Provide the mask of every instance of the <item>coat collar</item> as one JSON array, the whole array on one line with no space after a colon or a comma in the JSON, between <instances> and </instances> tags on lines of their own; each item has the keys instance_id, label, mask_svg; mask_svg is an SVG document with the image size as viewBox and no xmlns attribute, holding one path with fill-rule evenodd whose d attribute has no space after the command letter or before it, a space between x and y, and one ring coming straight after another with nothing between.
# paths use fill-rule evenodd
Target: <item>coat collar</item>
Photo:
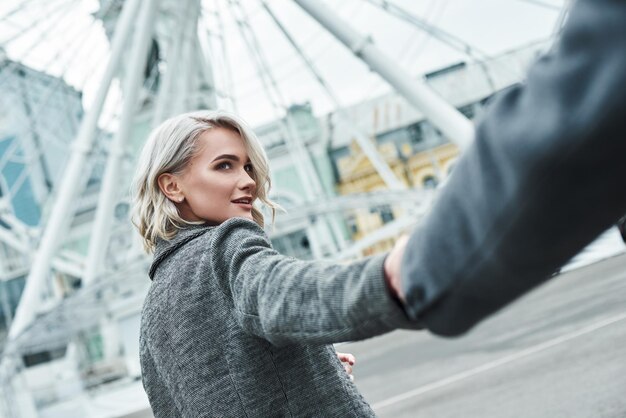
<instances>
[{"instance_id":1,"label":"coat collar","mask_svg":"<svg viewBox=\"0 0 626 418\"><path fill-rule=\"evenodd\" d=\"M179 230L175 236L171 240L157 239L157 243L152 263L149 272L150 279L153 280L157 268L160 264L164 260L177 250L190 241L204 234L215 227L214 226L204 225L191 225L183 229Z\"/></svg>"}]
</instances>

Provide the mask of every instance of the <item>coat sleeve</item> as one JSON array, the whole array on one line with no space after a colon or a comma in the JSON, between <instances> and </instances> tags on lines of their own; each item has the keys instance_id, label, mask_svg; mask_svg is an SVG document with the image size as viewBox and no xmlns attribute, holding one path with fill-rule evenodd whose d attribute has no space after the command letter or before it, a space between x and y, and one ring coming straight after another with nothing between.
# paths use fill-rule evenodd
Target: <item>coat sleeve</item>
<instances>
[{"instance_id":1,"label":"coat sleeve","mask_svg":"<svg viewBox=\"0 0 626 418\"><path fill-rule=\"evenodd\" d=\"M412 318L421 320L426 328L437 334L453 336L465 332L481 320L548 279L553 271L566 262L626 212L626 162L626 93L626 0L580 0L574 2L559 42L530 68L526 82L502 93L488 107L477 129L475 141L461 158L429 215L412 234L402 264L403 291L407 297L407 311Z\"/></svg>"},{"instance_id":2,"label":"coat sleeve","mask_svg":"<svg viewBox=\"0 0 626 418\"><path fill-rule=\"evenodd\" d=\"M389 295L384 278L383 269L384 255L364 259L348 265L334 264L321 261L303 261L279 254L272 247L264 231L255 222L242 218L233 218L220 225L212 234L210 246L210 262L212 273L217 279L222 290L232 302L238 322L244 329L277 345L293 343L329 343L361 339L384 333L397 328L420 328L417 324L409 321L401 306Z\"/></svg>"}]
</instances>

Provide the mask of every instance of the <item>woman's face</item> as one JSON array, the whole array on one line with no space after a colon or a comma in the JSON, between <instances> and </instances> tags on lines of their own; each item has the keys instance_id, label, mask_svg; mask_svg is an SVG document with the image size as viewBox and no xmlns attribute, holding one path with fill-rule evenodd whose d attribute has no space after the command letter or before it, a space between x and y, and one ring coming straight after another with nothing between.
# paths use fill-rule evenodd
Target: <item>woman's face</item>
<instances>
[{"instance_id":1,"label":"woman's face","mask_svg":"<svg viewBox=\"0 0 626 418\"><path fill-rule=\"evenodd\" d=\"M204 220L214 224L219 224L233 217L244 217L252 220L252 204L256 197L256 182L251 178L253 168L248 156L244 143L238 132L222 128L215 128L207 131L198 138L199 151L192 159L181 175L177 176L178 185L184 197L183 202L177 204L181 215L185 220L192 221Z\"/></svg>"}]
</instances>

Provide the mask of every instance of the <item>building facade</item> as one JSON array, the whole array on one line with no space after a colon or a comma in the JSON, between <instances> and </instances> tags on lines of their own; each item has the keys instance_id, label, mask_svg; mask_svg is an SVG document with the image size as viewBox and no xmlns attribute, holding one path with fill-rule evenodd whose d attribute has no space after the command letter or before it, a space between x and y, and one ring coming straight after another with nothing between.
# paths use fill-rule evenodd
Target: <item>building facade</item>
<instances>
[{"instance_id":1,"label":"building facade","mask_svg":"<svg viewBox=\"0 0 626 418\"><path fill-rule=\"evenodd\" d=\"M453 168L460 151L452 140L444 135L400 95L394 92L365 101L344 109L352 125L366 135L376 147L380 155L398 179L409 188L433 189L446 180ZM361 193L369 193L387 189L385 182L361 149L348 127L339 123L335 112L315 119L311 108L307 104L291 108L305 146L315 161L316 171L324 186L327 199ZM547 45L542 42L504 53L484 62L460 62L424 75L423 81L472 121L478 119L484 107L494 93L521 81L526 68ZM282 226L273 231L273 242L278 249L300 257L304 250L297 245L318 241L317 246L325 249L316 253L309 251L309 257L329 256L328 248L335 251L362 239L388 223L403 216L405 211L401 206L389 204L336 213L335 220L342 244L338 245L332 234L318 234L317 238L308 235L317 219L303 220L299 225ZM289 153L276 123L257 128L257 132L268 151L273 171L274 192L277 200L288 208L306 204L307 198L303 192L304 184L297 176L296 161ZM387 239L363 250L362 256L390 249L395 239Z\"/></svg>"},{"instance_id":2,"label":"building facade","mask_svg":"<svg viewBox=\"0 0 626 418\"><path fill-rule=\"evenodd\" d=\"M62 79L40 72L11 60L0 49L0 199L2 203L1 232L4 239L0 241L0 268L3 308L0 314L1 318L0 327L7 325L14 312L23 287L29 264L27 250L39 230L49 208L49 204L68 160L70 144L76 133L83 111L81 93L65 83Z\"/></svg>"}]
</instances>

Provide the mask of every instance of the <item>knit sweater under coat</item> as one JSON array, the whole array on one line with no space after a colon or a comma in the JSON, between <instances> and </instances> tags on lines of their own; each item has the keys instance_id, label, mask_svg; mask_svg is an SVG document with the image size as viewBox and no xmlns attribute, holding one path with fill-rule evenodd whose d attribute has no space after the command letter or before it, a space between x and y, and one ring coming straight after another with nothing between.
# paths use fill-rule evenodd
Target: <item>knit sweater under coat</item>
<instances>
[{"instance_id":1,"label":"knit sweater under coat","mask_svg":"<svg viewBox=\"0 0 626 418\"><path fill-rule=\"evenodd\" d=\"M339 265L316 261L303 261L282 255L273 250L266 234L255 222L241 218L233 218L216 227L196 226L182 230L170 241L158 242L150 274L153 281L143 307L140 338L140 353L143 383L155 417L367 417L376 416L344 370L331 343L366 338L398 328L419 328L416 323L408 321L404 312L388 293L383 276L384 255L367 258L349 265Z\"/></svg>"}]
</instances>

